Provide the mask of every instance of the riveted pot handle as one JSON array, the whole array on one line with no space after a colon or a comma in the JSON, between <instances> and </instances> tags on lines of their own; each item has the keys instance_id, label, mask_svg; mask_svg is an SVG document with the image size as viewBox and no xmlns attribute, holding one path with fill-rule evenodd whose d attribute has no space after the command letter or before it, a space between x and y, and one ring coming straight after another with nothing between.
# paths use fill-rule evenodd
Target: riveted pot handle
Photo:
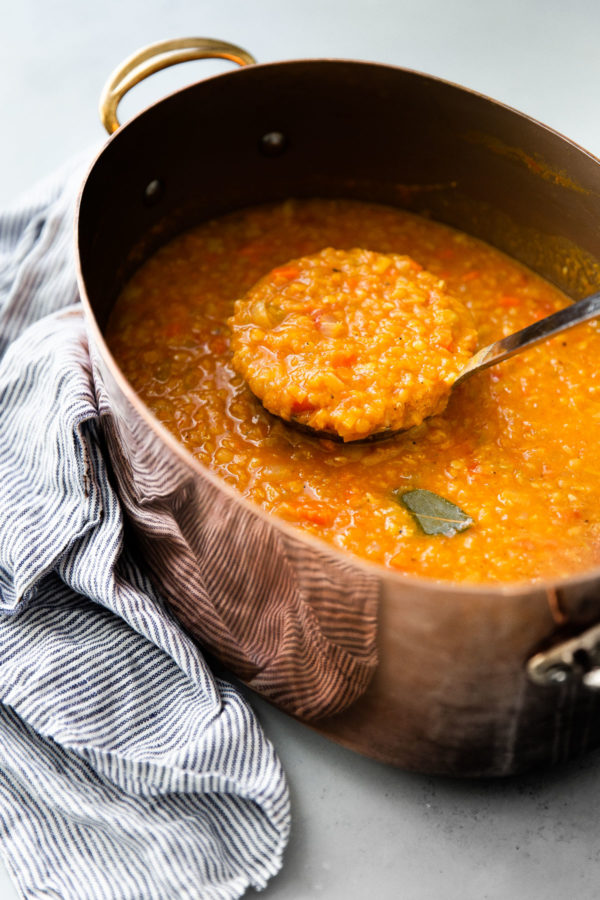
<instances>
[{"instance_id":1,"label":"riveted pot handle","mask_svg":"<svg viewBox=\"0 0 600 900\"><path fill-rule=\"evenodd\" d=\"M206 38L182 38L158 42L141 49L128 58L111 74L102 91L99 106L101 121L110 135L121 126L117 117L117 108L124 95L133 87L147 77L167 67L186 61L210 58L221 58L230 60L241 66L249 65L256 62L253 56L238 46L224 42Z\"/></svg>"},{"instance_id":2,"label":"riveted pot handle","mask_svg":"<svg viewBox=\"0 0 600 900\"><path fill-rule=\"evenodd\" d=\"M600 689L600 625L595 625L583 633L536 654L527 661L527 672L531 680L538 685L551 686L558 686L575 681L581 681L585 686L596 690Z\"/></svg>"}]
</instances>

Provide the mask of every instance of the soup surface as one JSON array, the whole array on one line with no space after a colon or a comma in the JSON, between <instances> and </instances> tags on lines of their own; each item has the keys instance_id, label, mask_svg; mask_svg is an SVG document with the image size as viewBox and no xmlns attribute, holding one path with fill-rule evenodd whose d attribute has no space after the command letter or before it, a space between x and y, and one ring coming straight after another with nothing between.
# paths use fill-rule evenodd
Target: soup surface
<instances>
[{"instance_id":1,"label":"soup surface","mask_svg":"<svg viewBox=\"0 0 600 900\"><path fill-rule=\"evenodd\" d=\"M561 292L498 251L460 232L396 209L352 201L314 199L251 208L201 225L168 243L139 269L118 299L106 335L118 364L146 404L197 458L257 505L342 549L405 573L459 582L518 581L570 574L600 563L600 366L600 334L596 323L585 324L465 381L453 392L446 410L407 432L380 443L347 445L306 435L267 413L232 367L228 320L236 302L269 270L328 247L344 250L355 248L409 256L442 280L472 313L481 347L561 308L569 302ZM430 491L460 508L473 523L452 535L426 534L401 497Z\"/></svg>"}]
</instances>

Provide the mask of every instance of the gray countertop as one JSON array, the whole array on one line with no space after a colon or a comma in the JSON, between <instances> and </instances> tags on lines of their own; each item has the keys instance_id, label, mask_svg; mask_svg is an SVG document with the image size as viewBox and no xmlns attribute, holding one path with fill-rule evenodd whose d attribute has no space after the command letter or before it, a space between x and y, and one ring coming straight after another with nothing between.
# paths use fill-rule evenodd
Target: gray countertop
<instances>
[{"instance_id":1,"label":"gray countertop","mask_svg":"<svg viewBox=\"0 0 600 900\"><path fill-rule=\"evenodd\" d=\"M169 0L103 0L102 4L73 0L0 2L0 107L3 138L0 142L0 207L73 154L103 143L103 134L96 115L98 95L109 72L137 47L166 37L204 35L239 43L262 61L323 56L365 59L406 66L457 82L505 102L549 124L596 154L600 153L600 52L600 4L595 0L454 0L305 0L301 5L279 0ZM587 900L600 896L600 755L595 752L563 769L500 782L451 781L401 772L358 756L325 740L255 697L250 699L288 772L293 804L293 831L282 872L263 893L273 900L393 898L444 900L557 900L567 895ZM159 75L134 90L121 106L124 118L173 89L225 67L218 63L190 63ZM0 900L14 900L17 895L0 867Z\"/></svg>"}]
</instances>

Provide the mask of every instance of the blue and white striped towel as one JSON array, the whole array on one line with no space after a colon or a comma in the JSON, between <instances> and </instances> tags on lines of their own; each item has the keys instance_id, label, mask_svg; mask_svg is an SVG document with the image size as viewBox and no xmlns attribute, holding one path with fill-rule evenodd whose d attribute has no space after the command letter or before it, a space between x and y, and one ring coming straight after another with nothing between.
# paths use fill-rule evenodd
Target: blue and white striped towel
<instances>
[{"instance_id":1,"label":"blue and white striped towel","mask_svg":"<svg viewBox=\"0 0 600 900\"><path fill-rule=\"evenodd\" d=\"M250 885L260 888L279 870L289 831L289 798L280 762L246 703L231 686L212 675L197 647L181 631L127 545L120 506L105 461L82 319L77 305L72 244L73 204L82 169L78 167L47 182L11 212L0 216L0 485L0 832L7 865L23 897L68 900L217 900L239 897Z\"/></svg>"}]
</instances>

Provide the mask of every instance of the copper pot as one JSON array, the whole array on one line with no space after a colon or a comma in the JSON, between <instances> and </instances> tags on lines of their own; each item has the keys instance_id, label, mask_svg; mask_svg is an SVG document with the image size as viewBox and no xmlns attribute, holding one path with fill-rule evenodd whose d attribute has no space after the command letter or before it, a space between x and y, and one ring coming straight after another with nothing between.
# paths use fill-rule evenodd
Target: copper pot
<instances>
[{"instance_id":1,"label":"copper pot","mask_svg":"<svg viewBox=\"0 0 600 900\"><path fill-rule=\"evenodd\" d=\"M113 135L93 165L82 188L77 219L80 284L108 444L132 534L177 617L214 657L268 699L330 737L375 758L419 771L481 776L506 774L566 759L600 743L600 711L597 691L600 630L600 570L546 583L470 586L410 578L340 553L257 509L204 468L161 426L136 395L111 357L102 333L115 298L135 267L164 241L187 226L242 206L294 196L342 196L397 204L467 231L510 253L577 299L600 287L600 164L596 159L548 128L487 98L435 78L394 67L350 61L314 60L258 65L240 48L199 39L156 45L131 58L114 74L102 98L103 119ZM147 72L193 56L226 56L244 67L190 86L158 102L120 129L115 116L120 96Z\"/></svg>"}]
</instances>

